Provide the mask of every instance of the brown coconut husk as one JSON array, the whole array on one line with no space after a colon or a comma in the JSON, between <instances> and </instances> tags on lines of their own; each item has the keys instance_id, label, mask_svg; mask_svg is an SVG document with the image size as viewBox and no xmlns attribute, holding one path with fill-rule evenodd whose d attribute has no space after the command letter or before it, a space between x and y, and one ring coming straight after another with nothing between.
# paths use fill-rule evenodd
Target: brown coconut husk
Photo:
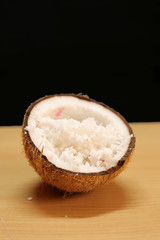
<instances>
[{"instance_id":1,"label":"brown coconut husk","mask_svg":"<svg viewBox=\"0 0 160 240\"><path fill-rule=\"evenodd\" d=\"M130 126L126 120L117 112L108 106L102 103L96 101L92 99L85 95L77 94L79 95L71 94L58 94L46 96L32 103L26 111L23 122L22 129L22 139L25 152L28 159L31 165L42 178L45 182L64 191L69 192L87 192L99 187L109 182L121 172L127 165L132 155L133 151L135 147L135 138L132 130ZM120 117L127 127L129 131L129 134L132 134L128 148L126 152L122 158L118 161L117 165L105 171L92 173L73 172L71 171L56 167L53 163L49 162L46 156L43 155L43 150L41 151L36 147L34 143L31 139L28 131L25 130L25 128L28 124L28 119L32 110L36 104L48 98L58 96L62 96L62 95L66 96L70 96L89 101L95 102L103 106L113 112Z\"/></svg>"}]
</instances>

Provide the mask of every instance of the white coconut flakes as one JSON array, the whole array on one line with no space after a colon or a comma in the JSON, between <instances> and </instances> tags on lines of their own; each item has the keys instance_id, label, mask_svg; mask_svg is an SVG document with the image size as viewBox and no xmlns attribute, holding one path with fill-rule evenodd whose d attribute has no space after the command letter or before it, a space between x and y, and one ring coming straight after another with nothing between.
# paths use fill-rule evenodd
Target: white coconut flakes
<instances>
[{"instance_id":1,"label":"white coconut flakes","mask_svg":"<svg viewBox=\"0 0 160 240\"><path fill-rule=\"evenodd\" d=\"M96 122L95 118L87 118L81 121L72 118L54 119L48 116L41 118L34 122L34 124L27 126L26 129L30 134L32 140L41 152L43 148L43 155L45 155L50 162L57 166L57 167L76 172L95 172L104 171L116 165L117 161L122 157L127 149L128 145L130 141L130 136L119 132L117 127L111 122L108 122L105 127L101 124Z\"/></svg>"}]
</instances>

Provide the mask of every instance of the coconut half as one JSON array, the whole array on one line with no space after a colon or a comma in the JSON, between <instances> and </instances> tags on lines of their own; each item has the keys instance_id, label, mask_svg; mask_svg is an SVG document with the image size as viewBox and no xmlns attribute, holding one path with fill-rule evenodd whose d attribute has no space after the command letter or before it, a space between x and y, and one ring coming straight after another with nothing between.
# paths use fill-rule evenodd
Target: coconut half
<instances>
[{"instance_id":1,"label":"coconut half","mask_svg":"<svg viewBox=\"0 0 160 240\"><path fill-rule=\"evenodd\" d=\"M62 190L69 192L81 192L90 191L108 182L122 171L128 162L135 145L135 138L132 130L128 123L119 113L102 103L96 101L84 95L66 94L57 94L43 97L31 104L26 111L23 122L22 131L24 149L27 157L32 165L45 182Z\"/></svg>"}]
</instances>

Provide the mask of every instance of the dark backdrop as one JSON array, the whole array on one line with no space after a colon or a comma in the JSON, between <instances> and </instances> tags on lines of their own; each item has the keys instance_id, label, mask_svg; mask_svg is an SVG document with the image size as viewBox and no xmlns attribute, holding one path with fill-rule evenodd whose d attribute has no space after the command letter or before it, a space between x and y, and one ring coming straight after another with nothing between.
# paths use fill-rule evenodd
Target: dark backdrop
<instances>
[{"instance_id":1,"label":"dark backdrop","mask_svg":"<svg viewBox=\"0 0 160 240\"><path fill-rule=\"evenodd\" d=\"M1 85L0 104L0 125L16 125L22 123L24 113L29 104L38 98L48 94L61 93L84 93L97 100L103 102L119 111L128 121L160 121L159 110L160 72L160 63L159 61L160 49L159 26L160 22L160 4L157 2L132 4L128 1L110 0L55 0L39 2L39 1L26 2L22 1L0 1L0 81Z\"/></svg>"}]
</instances>

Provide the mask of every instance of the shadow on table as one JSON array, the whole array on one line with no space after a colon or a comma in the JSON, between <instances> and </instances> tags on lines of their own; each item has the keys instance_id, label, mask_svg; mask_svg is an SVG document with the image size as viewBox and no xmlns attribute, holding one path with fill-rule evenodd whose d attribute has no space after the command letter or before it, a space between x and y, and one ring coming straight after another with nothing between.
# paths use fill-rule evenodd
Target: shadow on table
<instances>
[{"instance_id":1,"label":"shadow on table","mask_svg":"<svg viewBox=\"0 0 160 240\"><path fill-rule=\"evenodd\" d=\"M66 194L63 192L44 183L40 183L33 188L33 193L35 207L39 208L38 210L43 212L43 214L48 215L55 217L78 218L84 218L96 216L102 214L109 212L127 208L127 207L132 201L130 194L131 190L114 181L109 184L103 187L88 193L82 193Z\"/></svg>"}]
</instances>

